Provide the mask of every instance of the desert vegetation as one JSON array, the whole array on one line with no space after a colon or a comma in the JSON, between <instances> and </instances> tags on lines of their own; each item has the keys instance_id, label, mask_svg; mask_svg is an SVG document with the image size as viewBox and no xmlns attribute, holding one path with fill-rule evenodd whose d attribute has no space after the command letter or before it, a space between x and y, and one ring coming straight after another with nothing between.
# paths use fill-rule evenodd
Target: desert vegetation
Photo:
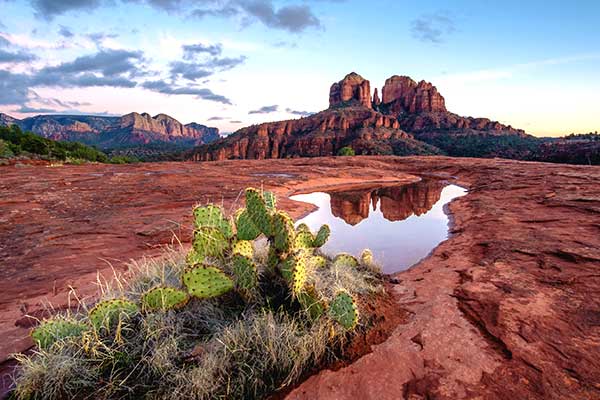
<instances>
[{"instance_id":1,"label":"desert vegetation","mask_svg":"<svg viewBox=\"0 0 600 400\"><path fill-rule=\"evenodd\" d=\"M241 399L262 398L296 382L307 373L337 358L353 336L369 328L370 316L363 306L384 294L380 270L367 249L358 259L348 254L329 257L319 250L326 242L331 231L325 224L315 234L304 224L296 225L286 213L276 208L276 199L272 193L250 188L246 190L246 205L228 218L222 208L212 204L194 207L194 232L190 252L169 251L161 258L134 264L127 276L101 283L102 295L97 303L89 305L81 300L76 310L62 313L43 321L31 333L37 346L31 355L16 355L20 364L14 397L21 399L104 398L140 398Z\"/></svg>"},{"instance_id":2,"label":"desert vegetation","mask_svg":"<svg viewBox=\"0 0 600 400\"><path fill-rule=\"evenodd\" d=\"M78 164L77 163L85 162L116 163L120 164L124 163L137 162L135 158L127 156L108 157L106 154L94 148L78 142L64 142L47 139L30 132L23 132L16 124L9 127L5 126L0 126L0 158L10 158L14 157L31 158L39 158L47 160L55 160Z\"/></svg>"}]
</instances>

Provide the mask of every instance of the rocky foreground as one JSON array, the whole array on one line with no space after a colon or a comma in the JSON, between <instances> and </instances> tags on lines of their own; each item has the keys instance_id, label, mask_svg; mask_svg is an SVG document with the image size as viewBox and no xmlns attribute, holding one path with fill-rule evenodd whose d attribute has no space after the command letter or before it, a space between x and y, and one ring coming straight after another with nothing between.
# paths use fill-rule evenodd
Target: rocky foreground
<instances>
[{"instance_id":1,"label":"rocky foreground","mask_svg":"<svg viewBox=\"0 0 600 400\"><path fill-rule=\"evenodd\" d=\"M82 297L93 298L96 289L92 283L98 271L109 277L112 270L123 271L128 260L159 254L164 244L175 243L174 234L184 241L190 237L191 208L196 202L222 201L227 210L235 206L243 187L263 185L281 196L280 206L296 217L309 212L310 205L293 202L285 197L300 191L314 191L366 182L413 182L416 175L440 177L469 189L469 194L454 201L449 207L452 217L452 237L435 249L431 256L413 268L394 276L392 293L398 306L411 315L407 322L396 327L391 336L354 363L336 371L321 371L287 394L290 399L596 399L600 398L600 167L571 166L500 160L459 159L443 157L357 157L196 163L173 163L126 165L91 165L60 167L18 166L0 167L0 349L0 361L8 361L9 354L32 346L26 334L34 321L26 315L43 316L46 300L61 308L68 307L71 286Z\"/></svg>"}]
</instances>

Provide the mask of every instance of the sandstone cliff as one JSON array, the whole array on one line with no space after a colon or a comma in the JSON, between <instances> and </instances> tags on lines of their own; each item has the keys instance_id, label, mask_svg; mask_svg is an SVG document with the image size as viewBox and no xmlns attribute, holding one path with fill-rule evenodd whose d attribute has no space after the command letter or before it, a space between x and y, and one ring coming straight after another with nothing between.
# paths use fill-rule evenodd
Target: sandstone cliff
<instances>
[{"instance_id":1,"label":"sandstone cliff","mask_svg":"<svg viewBox=\"0 0 600 400\"><path fill-rule=\"evenodd\" d=\"M329 101L330 107L353 105L358 104L370 109L371 107L371 97L370 82L354 72L352 72L339 82L333 84L330 89Z\"/></svg>"},{"instance_id":2,"label":"sandstone cliff","mask_svg":"<svg viewBox=\"0 0 600 400\"><path fill-rule=\"evenodd\" d=\"M392 117L383 115L365 107L356 106L327 110L306 118L256 125L241 129L236 133L213 144L198 148L189 158L199 161L207 161L231 159L255 159L307 157L337 154L340 148L351 145L358 154L372 154L377 146L388 145L397 141L414 141L410 135L400 129L398 121Z\"/></svg>"}]
</instances>

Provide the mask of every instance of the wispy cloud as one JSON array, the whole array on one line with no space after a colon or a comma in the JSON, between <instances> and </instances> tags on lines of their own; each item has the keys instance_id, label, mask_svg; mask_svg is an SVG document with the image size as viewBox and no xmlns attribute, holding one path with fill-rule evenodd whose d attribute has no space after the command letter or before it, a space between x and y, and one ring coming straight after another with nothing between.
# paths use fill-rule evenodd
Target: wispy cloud
<instances>
[{"instance_id":1,"label":"wispy cloud","mask_svg":"<svg viewBox=\"0 0 600 400\"><path fill-rule=\"evenodd\" d=\"M421 41L439 44L445 41L446 37L456 31L455 20L450 14L441 11L431 14L424 14L417 18L411 21L411 33L413 37Z\"/></svg>"},{"instance_id":2,"label":"wispy cloud","mask_svg":"<svg viewBox=\"0 0 600 400\"><path fill-rule=\"evenodd\" d=\"M249 112L248 114L264 114L273 113L278 111L279 107L278 105L272 105L270 106L264 106L258 109L250 111Z\"/></svg>"}]
</instances>

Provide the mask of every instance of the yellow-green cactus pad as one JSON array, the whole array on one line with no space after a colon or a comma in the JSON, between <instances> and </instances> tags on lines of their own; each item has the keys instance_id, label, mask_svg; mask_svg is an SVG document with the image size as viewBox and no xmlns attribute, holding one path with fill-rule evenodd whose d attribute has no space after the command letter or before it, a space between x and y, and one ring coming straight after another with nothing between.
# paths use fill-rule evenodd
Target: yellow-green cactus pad
<instances>
[{"instance_id":1,"label":"yellow-green cactus pad","mask_svg":"<svg viewBox=\"0 0 600 400\"><path fill-rule=\"evenodd\" d=\"M229 220L225 218L221 208L212 204L205 206L198 206L193 210L194 218L195 228L209 227L219 229L225 238L230 238L233 236L233 232L231 224Z\"/></svg>"},{"instance_id":2,"label":"yellow-green cactus pad","mask_svg":"<svg viewBox=\"0 0 600 400\"><path fill-rule=\"evenodd\" d=\"M297 297L300 304L306 313L307 312L313 322L318 319L323 315L325 311L325 307L324 303L320 300L314 288L310 287L300 292Z\"/></svg>"},{"instance_id":3,"label":"yellow-green cactus pad","mask_svg":"<svg viewBox=\"0 0 600 400\"><path fill-rule=\"evenodd\" d=\"M306 264L306 258L298 255L291 255L281 264L281 273L284 278L287 281L292 292L296 295L301 292L307 279Z\"/></svg>"},{"instance_id":4,"label":"yellow-green cactus pad","mask_svg":"<svg viewBox=\"0 0 600 400\"><path fill-rule=\"evenodd\" d=\"M313 247L317 247L318 248L323 246L327 241L330 235L330 227L326 224L322 225L317 234L315 237L312 248Z\"/></svg>"},{"instance_id":5,"label":"yellow-green cactus pad","mask_svg":"<svg viewBox=\"0 0 600 400\"><path fill-rule=\"evenodd\" d=\"M254 240L260 235L261 231L255 224L250 217L248 213L247 209L240 209L236 214L236 220L237 236L238 240Z\"/></svg>"},{"instance_id":6,"label":"yellow-green cactus pad","mask_svg":"<svg viewBox=\"0 0 600 400\"><path fill-rule=\"evenodd\" d=\"M279 211L274 215L273 220L273 231L274 239L273 243L275 248L280 251L289 252L292 247L294 240L295 232L294 228L293 221L290 216L283 212Z\"/></svg>"},{"instance_id":7,"label":"yellow-green cactus pad","mask_svg":"<svg viewBox=\"0 0 600 400\"><path fill-rule=\"evenodd\" d=\"M126 299L113 299L111 300L106 300L98 303L89 312L89 320L96 331L100 331L103 328L110 330L121 322L129 319L140 311L138 307L135 303Z\"/></svg>"},{"instance_id":8,"label":"yellow-green cactus pad","mask_svg":"<svg viewBox=\"0 0 600 400\"><path fill-rule=\"evenodd\" d=\"M304 223L300 223L296 228L296 232L311 232L309 227L308 225Z\"/></svg>"},{"instance_id":9,"label":"yellow-green cactus pad","mask_svg":"<svg viewBox=\"0 0 600 400\"><path fill-rule=\"evenodd\" d=\"M260 191L253 188L248 188L246 191L246 208L249 216L255 225L259 228L261 232L267 236L272 236L272 219L271 214Z\"/></svg>"},{"instance_id":10,"label":"yellow-green cactus pad","mask_svg":"<svg viewBox=\"0 0 600 400\"><path fill-rule=\"evenodd\" d=\"M63 340L72 337L80 336L85 330L89 329L88 325L82 322L74 320L57 318L43 321L39 326L34 329L31 333L32 338L39 348L44 349L48 348L57 341Z\"/></svg>"},{"instance_id":11,"label":"yellow-green cactus pad","mask_svg":"<svg viewBox=\"0 0 600 400\"><path fill-rule=\"evenodd\" d=\"M314 239L313 234L307 231L302 231L297 233L294 243L294 248L299 249L305 249L312 248L313 246Z\"/></svg>"},{"instance_id":12,"label":"yellow-green cactus pad","mask_svg":"<svg viewBox=\"0 0 600 400\"><path fill-rule=\"evenodd\" d=\"M251 241L239 240L234 244L232 251L233 255L242 255L252 260L254 257L254 249Z\"/></svg>"},{"instance_id":13,"label":"yellow-green cactus pad","mask_svg":"<svg viewBox=\"0 0 600 400\"><path fill-rule=\"evenodd\" d=\"M356 258L351 255L344 253L340 253L334 258L333 263L336 266L340 266L357 267L359 264Z\"/></svg>"},{"instance_id":14,"label":"yellow-green cactus pad","mask_svg":"<svg viewBox=\"0 0 600 400\"><path fill-rule=\"evenodd\" d=\"M330 317L341 325L346 329L353 329L357 324L359 315L357 306L351 295L345 291L339 291L329 306L329 313Z\"/></svg>"},{"instance_id":15,"label":"yellow-green cactus pad","mask_svg":"<svg viewBox=\"0 0 600 400\"><path fill-rule=\"evenodd\" d=\"M228 292L233 289L234 285L233 281L224 273L222 271L215 267L204 265L198 265L188 268L183 275L183 284L191 295L201 299L211 298L220 296Z\"/></svg>"},{"instance_id":16,"label":"yellow-green cactus pad","mask_svg":"<svg viewBox=\"0 0 600 400\"><path fill-rule=\"evenodd\" d=\"M219 229L211 227L201 227L194 231L193 248L198 259L202 260L208 256L212 257L223 258L230 245L229 241L225 237Z\"/></svg>"},{"instance_id":17,"label":"yellow-green cactus pad","mask_svg":"<svg viewBox=\"0 0 600 400\"><path fill-rule=\"evenodd\" d=\"M258 277L257 272L257 268L253 261L249 258L243 255L237 254L233 256L233 271L237 288L244 290L251 290L257 286Z\"/></svg>"},{"instance_id":18,"label":"yellow-green cactus pad","mask_svg":"<svg viewBox=\"0 0 600 400\"><path fill-rule=\"evenodd\" d=\"M168 287L156 287L143 294L141 299L142 307L145 311L155 311L159 310L164 311L180 308L186 304L189 298L187 293L179 289Z\"/></svg>"},{"instance_id":19,"label":"yellow-green cactus pad","mask_svg":"<svg viewBox=\"0 0 600 400\"><path fill-rule=\"evenodd\" d=\"M313 256L309 257L307 262L311 267L316 268L322 268L326 267L327 263L327 259L325 257L316 255L317 256Z\"/></svg>"},{"instance_id":20,"label":"yellow-green cactus pad","mask_svg":"<svg viewBox=\"0 0 600 400\"><path fill-rule=\"evenodd\" d=\"M272 212L275 212L277 203L275 194L272 192L267 191L263 191L263 196L265 203L266 207Z\"/></svg>"}]
</instances>

